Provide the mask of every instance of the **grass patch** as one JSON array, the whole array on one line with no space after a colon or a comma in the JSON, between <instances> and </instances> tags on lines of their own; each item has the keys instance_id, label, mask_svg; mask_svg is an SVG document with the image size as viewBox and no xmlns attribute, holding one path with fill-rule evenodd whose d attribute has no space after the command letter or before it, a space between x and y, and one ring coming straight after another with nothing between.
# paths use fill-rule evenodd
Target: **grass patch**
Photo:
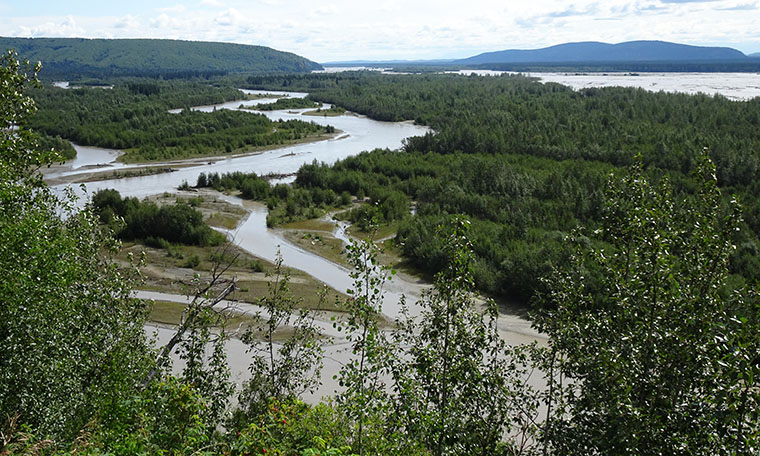
<instances>
[{"instance_id":1,"label":"grass patch","mask_svg":"<svg viewBox=\"0 0 760 456\"><path fill-rule=\"evenodd\" d=\"M284 238L293 243L308 251L323 257L335 263L348 266L343 250L343 242L335 238L327 232L316 232L296 230L282 232Z\"/></svg>"},{"instance_id":2,"label":"grass patch","mask_svg":"<svg viewBox=\"0 0 760 456\"><path fill-rule=\"evenodd\" d=\"M133 164L161 162L172 162L172 166L175 166L174 161L189 160L202 158L207 159L236 157L255 154L266 151L275 150L292 146L326 140L343 133L341 130L335 129L329 132L323 131L307 135L297 139L291 139L285 140L280 143L258 146L250 146L231 149L228 151L225 149L211 149L198 152L192 149L181 149L175 148L172 155L149 158L140 154L140 150L135 148L127 148L123 149L124 155L119 156L116 161L128 164Z\"/></svg>"},{"instance_id":3,"label":"grass patch","mask_svg":"<svg viewBox=\"0 0 760 456\"><path fill-rule=\"evenodd\" d=\"M182 315L187 306L187 304L170 301L158 300L154 300L149 317L149 321L161 324L176 326L180 324ZM238 313L232 313L226 318L224 326L227 331L230 331L234 334L242 334L245 330L261 321L260 319L253 315Z\"/></svg>"},{"instance_id":4,"label":"grass patch","mask_svg":"<svg viewBox=\"0 0 760 456\"><path fill-rule=\"evenodd\" d=\"M346 112L346 110L342 108L334 106L328 109L318 109L305 112L301 115L309 116L328 117L336 117L344 115Z\"/></svg>"},{"instance_id":5,"label":"grass patch","mask_svg":"<svg viewBox=\"0 0 760 456\"><path fill-rule=\"evenodd\" d=\"M205 219L207 224L211 226L220 227L227 229L235 229L238 225L241 220L241 217L218 213L213 213Z\"/></svg>"},{"instance_id":6,"label":"grass patch","mask_svg":"<svg viewBox=\"0 0 760 456\"><path fill-rule=\"evenodd\" d=\"M263 271L273 271L273 265L265 260L253 256L232 245L223 253L212 247L174 246L171 252L134 243L125 243L117 258L123 265L128 263L128 256L131 252L134 258L140 258L144 253L145 263L140 269L146 281L139 288L147 290L172 294L191 295L195 293L192 283L194 276L198 273L202 278L208 277L213 265L212 256L221 256L226 261L235 261L223 277L229 279L236 276L238 289L230 298L238 301L254 303L269 292L268 284L270 280ZM302 299L302 308L340 311L335 301L345 299L345 295L329 288L325 303L320 303L319 293L325 285L300 270L285 268L291 275L290 288L295 298Z\"/></svg>"},{"instance_id":7,"label":"grass patch","mask_svg":"<svg viewBox=\"0 0 760 456\"><path fill-rule=\"evenodd\" d=\"M174 172L178 169L167 167L147 167L145 168L130 169L124 170L99 172L85 175L85 177L78 176L73 182L78 183L86 183L107 180L122 179L126 178L148 176Z\"/></svg>"},{"instance_id":8,"label":"grass patch","mask_svg":"<svg viewBox=\"0 0 760 456\"><path fill-rule=\"evenodd\" d=\"M148 319L152 322L170 325L178 325L180 322L182 313L186 306L183 304L175 302L158 300L154 300Z\"/></svg>"},{"instance_id":9,"label":"grass patch","mask_svg":"<svg viewBox=\"0 0 760 456\"><path fill-rule=\"evenodd\" d=\"M344 246L343 241L332 236L333 224L321 219L312 219L287 224L282 226L282 234L284 238L306 250L345 267L350 267L343 252ZM392 223L380 226L374 234L360 230L355 226L349 227L348 231L353 238L361 239L371 237L376 241L381 250L378 256L379 263L389 266L411 277L432 279L415 267L402 255L401 251L395 244L395 235L397 231L399 222Z\"/></svg>"},{"instance_id":10,"label":"grass patch","mask_svg":"<svg viewBox=\"0 0 760 456\"><path fill-rule=\"evenodd\" d=\"M286 229L290 229L312 231L321 231L331 233L335 224L321 219L307 219L309 220L304 220L287 223L280 226L280 228Z\"/></svg>"},{"instance_id":11,"label":"grass patch","mask_svg":"<svg viewBox=\"0 0 760 456\"><path fill-rule=\"evenodd\" d=\"M346 230L350 235L355 238L365 239L370 237L376 240L384 240L395 236L398 230L399 222L394 222L378 226L374 233L361 230L356 225L352 225Z\"/></svg>"}]
</instances>

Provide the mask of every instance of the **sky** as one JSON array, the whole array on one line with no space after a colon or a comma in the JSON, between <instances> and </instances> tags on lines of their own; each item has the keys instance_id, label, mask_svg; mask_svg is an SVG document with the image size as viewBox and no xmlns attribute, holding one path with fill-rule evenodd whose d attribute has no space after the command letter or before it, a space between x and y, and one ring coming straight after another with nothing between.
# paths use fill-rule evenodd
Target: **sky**
<instances>
[{"instance_id":1,"label":"sky","mask_svg":"<svg viewBox=\"0 0 760 456\"><path fill-rule=\"evenodd\" d=\"M174 0L81 1L75 0L0 0L0 37L159 38L227 42L261 45L298 54L318 62L354 60L408 60L462 58L485 52L509 49L534 49L567 42L598 41L613 43L634 40L661 40L701 46L729 46L746 53L760 52L760 0L605 0L601 1L505 0L197 0L178 2Z\"/></svg>"}]
</instances>

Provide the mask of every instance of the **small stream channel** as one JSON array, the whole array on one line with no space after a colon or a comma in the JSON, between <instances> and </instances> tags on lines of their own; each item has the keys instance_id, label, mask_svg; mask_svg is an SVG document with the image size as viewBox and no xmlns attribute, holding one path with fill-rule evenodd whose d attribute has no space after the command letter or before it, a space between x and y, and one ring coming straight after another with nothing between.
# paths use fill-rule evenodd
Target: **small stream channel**
<instances>
[{"instance_id":1,"label":"small stream channel","mask_svg":"<svg viewBox=\"0 0 760 456\"><path fill-rule=\"evenodd\" d=\"M271 119L291 119L310 120L323 125L332 125L343 132L336 137L322 141L291 146L233 158L206 159L181 162L151 163L150 166L170 166L190 162L196 165L165 174L99 181L86 184L86 194L74 188L84 200L100 189L113 188L123 195L141 198L166 192L174 193L184 181L194 185L200 173L254 172L258 174L293 174L304 164L317 160L328 164L361 152L378 148L399 149L406 137L426 134L430 129L407 122L380 122L351 113L335 117L305 117L300 114L305 110L263 112ZM347 268L305 250L285 239L278 231L266 228L267 209L263 205L220 194L226 201L246 208L250 214L236 229L227 231L229 238L237 245L254 255L273 262L278 252L282 255L283 265L303 271L339 291L344 292L353 285ZM75 159L47 173L48 178L135 167L141 165L125 165L115 161L120 152L106 149L76 146L79 156ZM413 314L419 314L419 309L415 304L428 284L395 277L385 287L383 313L392 320L400 315L400 303L403 295ZM543 336L531 328L530 322L515 315L501 314L498 325L503 337L510 345L544 340ZM332 375L339 368L341 359L346 359L345 347L340 338L335 338L335 343L327 348L322 387L310 399L317 399L334 392L336 386L332 380ZM245 379L250 357L241 341L233 339L227 345L231 370L237 383ZM265 98L191 108L206 111L217 109L237 109L242 104L248 106L275 101ZM158 343L165 342L171 335L170 328L149 326L147 332L157 331ZM185 297L153 295L154 299L184 302ZM276 92L294 97L305 97L306 93ZM145 292L138 292L138 296L149 297ZM243 91L247 93L264 93L261 91ZM333 335L327 327L325 334ZM340 239L348 241L344 234Z\"/></svg>"}]
</instances>

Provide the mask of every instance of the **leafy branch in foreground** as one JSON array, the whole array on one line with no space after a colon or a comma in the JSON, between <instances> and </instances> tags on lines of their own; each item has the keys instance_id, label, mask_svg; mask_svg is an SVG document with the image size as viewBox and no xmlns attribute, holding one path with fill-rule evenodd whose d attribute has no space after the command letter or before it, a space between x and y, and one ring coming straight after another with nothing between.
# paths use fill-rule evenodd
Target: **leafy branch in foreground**
<instances>
[{"instance_id":1,"label":"leafy branch in foreground","mask_svg":"<svg viewBox=\"0 0 760 456\"><path fill-rule=\"evenodd\" d=\"M351 348L353 355L341 368L337 377L344 390L337 398L339 408L354 422L355 430L353 448L361 455L373 449L372 445L385 443L377 436L369 440L367 433L376 431L370 422L384 419L388 401L384 378L387 373L387 358L390 352L385 333L380 329L379 324L382 317L383 287L393 271L377 262L378 248L371 240L353 241L346 249L347 258L353 269L350 274L353 281L353 287L347 290L349 297L344 303L347 314L345 321L340 323L339 330L344 331Z\"/></svg>"},{"instance_id":2,"label":"leafy branch in foreground","mask_svg":"<svg viewBox=\"0 0 760 456\"><path fill-rule=\"evenodd\" d=\"M235 261L224 263L215 262L212 269L210 279L204 284L200 283L199 277L197 277L199 286L191 302L183 311L180 323L174 334L157 355L154 367L150 370L143 381L143 386L148 386L158 373L169 364L170 360L169 356L175 346L183 342L184 335L188 330L192 332L203 326L202 321L209 318L209 312L216 312L214 308L225 300L236 288L235 279L226 279L222 277ZM225 253L223 250L219 256L223 258Z\"/></svg>"},{"instance_id":3,"label":"leafy branch in foreground","mask_svg":"<svg viewBox=\"0 0 760 456\"><path fill-rule=\"evenodd\" d=\"M548 281L551 292L544 297L544 311L536 315L535 325L550 337L543 369L549 376L549 416L545 423L543 439L548 451L557 455L650 454L730 455L757 454L760 434L757 411L760 404L758 301L756 294L726 288L729 256L734 247L731 241L741 221L736 201L724 209L713 166L705 153L701 158L696 175L697 193L679 205L675 203L667 178L656 185L645 180L640 163L618 184L610 184L603 227L597 234L610 245L607 249L579 250L569 269L558 272ZM590 283L587 278L591 269L597 270L602 283Z\"/></svg>"},{"instance_id":4,"label":"leafy branch in foreground","mask_svg":"<svg viewBox=\"0 0 760 456\"><path fill-rule=\"evenodd\" d=\"M149 366L150 355L143 331L147 308L129 295L139 278L136 269L120 267L111 260L119 246L107 230L102 230L92 212L78 209L72 192L55 193L43 183L37 169L55 157L53 153L39 152L32 137L24 127L26 117L34 111L34 103L23 93L34 80L36 68L21 64L13 51L0 58L0 237L0 273L4 279L0 282L0 402L1 420L12 417L38 435L55 439L72 439L91 420L113 403L133 392Z\"/></svg>"},{"instance_id":5,"label":"leafy branch in foreground","mask_svg":"<svg viewBox=\"0 0 760 456\"><path fill-rule=\"evenodd\" d=\"M394 333L394 346L403 347L404 354L394 359L394 389L396 396L396 415L404 433L419 439L433 455L469 454L524 454L530 447L526 444L535 428L538 403L536 392L527 384L530 372L526 347L507 347L497 328L498 309L493 301L487 301L483 310L475 302L472 271L473 255L468 236L469 221L455 216L447 225L439 227L438 234L448 258L448 266L436 276L434 287L426 292L418 303L422 312L416 319L411 317L407 308L405 319Z\"/></svg>"},{"instance_id":6,"label":"leafy branch in foreground","mask_svg":"<svg viewBox=\"0 0 760 456\"><path fill-rule=\"evenodd\" d=\"M280 401L289 401L294 400L306 392L312 392L319 386L323 352L319 332L314 322L314 312L306 309L297 310L300 304L299 300L294 299L289 287L290 277L282 262L282 256L278 253L268 293L259 300L260 309L256 314L258 322L248 328L242 339L248 346L248 352L253 354L253 359L249 368L252 376L245 384L239 398L241 409L246 418L252 418L266 412L271 400ZM325 298L324 289L320 296L322 302ZM275 339L282 338L281 342Z\"/></svg>"}]
</instances>

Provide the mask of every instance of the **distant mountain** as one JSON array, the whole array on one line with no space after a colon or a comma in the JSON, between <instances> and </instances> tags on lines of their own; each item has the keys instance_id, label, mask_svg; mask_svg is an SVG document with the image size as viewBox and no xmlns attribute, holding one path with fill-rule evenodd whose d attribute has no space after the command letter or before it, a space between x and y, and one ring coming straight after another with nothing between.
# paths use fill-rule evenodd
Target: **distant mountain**
<instances>
[{"instance_id":1,"label":"distant mountain","mask_svg":"<svg viewBox=\"0 0 760 456\"><path fill-rule=\"evenodd\" d=\"M760 58L760 52L756 52L758 53L753 53L748 55L748 57L755 58Z\"/></svg>"},{"instance_id":2,"label":"distant mountain","mask_svg":"<svg viewBox=\"0 0 760 456\"><path fill-rule=\"evenodd\" d=\"M234 72L306 72L322 69L321 65L294 54L275 50L267 47L226 43L147 39L114 39L46 38L0 38L0 51L14 47L22 58L43 63L42 78L98 77L111 76L183 76L219 74Z\"/></svg>"},{"instance_id":3,"label":"distant mountain","mask_svg":"<svg viewBox=\"0 0 760 456\"><path fill-rule=\"evenodd\" d=\"M734 61L748 59L743 53L735 49L724 47L700 47L660 41L632 41L616 44L610 44L598 42L587 42L567 43L534 50L508 50L484 53L476 56L455 61L454 63L464 65L475 65L495 63L561 63L584 62L650 62L667 61L671 62L684 61L696 62L705 61Z\"/></svg>"}]
</instances>

